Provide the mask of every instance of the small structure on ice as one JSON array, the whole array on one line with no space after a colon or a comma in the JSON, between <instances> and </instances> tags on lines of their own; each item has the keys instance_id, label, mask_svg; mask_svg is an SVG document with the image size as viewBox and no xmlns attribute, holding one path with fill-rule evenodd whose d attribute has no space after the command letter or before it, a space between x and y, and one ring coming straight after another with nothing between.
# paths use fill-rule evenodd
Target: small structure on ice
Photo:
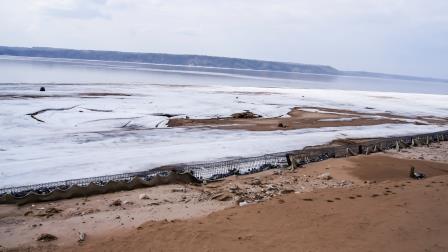
<instances>
[{"instance_id":1,"label":"small structure on ice","mask_svg":"<svg viewBox=\"0 0 448 252\"><path fill-rule=\"evenodd\" d=\"M235 113L231 115L232 118L237 119L249 119L260 118L261 116L251 112L249 110L245 110L244 112L239 113Z\"/></svg>"}]
</instances>

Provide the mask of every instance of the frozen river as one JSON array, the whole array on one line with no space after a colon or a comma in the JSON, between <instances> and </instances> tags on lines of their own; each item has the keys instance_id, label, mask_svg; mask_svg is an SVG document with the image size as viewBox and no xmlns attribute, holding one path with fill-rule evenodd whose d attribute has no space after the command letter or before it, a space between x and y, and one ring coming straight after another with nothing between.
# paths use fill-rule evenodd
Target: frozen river
<instances>
[{"instance_id":1,"label":"frozen river","mask_svg":"<svg viewBox=\"0 0 448 252\"><path fill-rule=\"evenodd\" d=\"M396 80L372 78L349 77L339 76L260 71L178 66L146 64L142 63L128 63L97 61L53 59L0 56L0 83L127 83L193 85L216 85L266 87L274 87L351 90L394 92L441 94L448 94L448 83Z\"/></svg>"},{"instance_id":2,"label":"frozen river","mask_svg":"<svg viewBox=\"0 0 448 252\"><path fill-rule=\"evenodd\" d=\"M206 128L167 128L165 124L167 119L159 113L175 114L181 117L199 118L224 117L247 109L265 117L284 116L292 107L323 107L373 113L388 113L410 117L429 117L448 118L447 84L437 83L422 83L373 79L306 75L265 77L250 76L246 73L213 73L204 71L194 73L189 69L167 66L158 66L154 69L145 64L133 64L102 62L68 61L59 62L21 58L2 57L0 64L0 187L14 186L151 169L158 166L183 162L206 161L300 149L306 146L326 143L337 138L358 137L377 137L431 132L448 129L447 125L422 124L412 120L405 121L401 124L386 124L369 126L267 131L257 132L238 130L222 130ZM45 109L34 118L28 115ZM46 87L47 92L38 92L42 85Z\"/></svg>"}]
</instances>

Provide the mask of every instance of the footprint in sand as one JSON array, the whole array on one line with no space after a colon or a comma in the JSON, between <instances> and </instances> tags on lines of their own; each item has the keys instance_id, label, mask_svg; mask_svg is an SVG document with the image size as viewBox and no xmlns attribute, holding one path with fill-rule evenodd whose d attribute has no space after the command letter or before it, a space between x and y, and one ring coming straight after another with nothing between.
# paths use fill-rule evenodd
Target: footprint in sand
<instances>
[{"instance_id":1,"label":"footprint in sand","mask_svg":"<svg viewBox=\"0 0 448 252\"><path fill-rule=\"evenodd\" d=\"M307 201L313 201L313 199L309 198L305 198L302 200Z\"/></svg>"},{"instance_id":2,"label":"footprint in sand","mask_svg":"<svg viewBox=\"0 0 448 252\"><path fill-rule=\"evenodd\" d=\"M352 196L350 196L349 199L356 199L356 197Z\"/></svg>"},{"instance_id":3,"label":"footprint in sand","mask_svg":"<svg viewBox=\"0 0 448 252\"><path fill-rule=\"evenodd\" d=\"M335 201L332 200L327 200L327 202L331 203Z\"/></svg>"},{"instance_id":4,"label":"footprint in sand","mask_svg":"<svg viewBox=\"0 0 448 252\"><path fill-rule=\"evenodd\" d=\"M374 198L380 196L379 194L374 194L372 195L370 196Z\"/></svg>"},{"instance_id":5,"label":"footprint in sand","mask_svg":"<svg viewBox=\"0 0 448 252\"><path fill-rule=\"evenodd\" d=\"M341 200L341 198L337 197L336 196L335 200Z\"/></svg>"}]
</instances>

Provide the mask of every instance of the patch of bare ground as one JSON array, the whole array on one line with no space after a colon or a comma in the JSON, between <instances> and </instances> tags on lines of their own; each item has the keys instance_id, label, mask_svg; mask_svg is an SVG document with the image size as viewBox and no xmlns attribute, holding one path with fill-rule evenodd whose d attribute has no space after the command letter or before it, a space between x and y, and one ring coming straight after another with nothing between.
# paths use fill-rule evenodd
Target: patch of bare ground
<instances>
[{"instance_id":1,"label":"patch of bare ground","mask_svg":"<svg viewBox=\"0 0 448 252\"><path fill-rule=\"evenodd\" d=\"M0 247L22 251L201 251L245 251L249 250L266 251L356 251L368 249L375 251L383 250L404 251L445 251L448 247L445 237L448 230L447 198L448 194L448 158L438 162L402 157L402 153L391 152L328 160L310 164L295 170L271 170L260 173L242 176L233 176L218 182L197 186L170 185L61 201L21 206L0 206ZM417 181L409 178L409 170L411 166L428 175L427 179ZM42 234L56 235L57 239L46 242L35 241ZM406 149L417 156L428 155L425 148ZM448 143L430 145L437 149L448 150ZM85 235L85 239L79 243L80 232Z\"/></svg>"},{"instance_id":2,"label":"patch of bare ground","mask_svg":"<svg viewBox=\"0 0 448 252\"><path fill-rule=\"evenodd\" d=\"M185 118L172 118L167 122L168 127L208 127L233 130L239 129L254 131L290 130L308 128L333 127L374 125L390 123L402 123L406 120L413 120L415 124L424 124L425 122L438 124L447 123L447 120L440 118L411 118L384 113L379 114L369 113L363 113L347 110L311 107L303 107L301 108L293 108L285 117L267 118L262 118L258 116L246 117L235 117L235 116L220 118L197 119ZM250 113L248 110L244 113Z\"/></svg>"}]
</instances>

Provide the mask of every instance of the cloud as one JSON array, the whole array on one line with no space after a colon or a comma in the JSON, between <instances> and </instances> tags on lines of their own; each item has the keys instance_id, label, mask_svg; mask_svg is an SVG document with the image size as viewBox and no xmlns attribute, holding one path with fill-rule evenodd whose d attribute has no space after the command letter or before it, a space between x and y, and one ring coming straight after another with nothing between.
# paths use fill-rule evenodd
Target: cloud
<instances>
[{"instance_id":1,"label":"cloud","mask_svg":"<svg viewBox=\"0 0 448 252\"><path fill-rule=\"evenodd\" d=\"M0 44L31 46L47 46L112 50L202 54L322 64L329 64L342 69L355 69L443 77L448 77L444 66L448 65L448 1L444 0L285 0L231 0L223 1L201 0L17 0L0 2Z\"/></svg>"},{"instance_id":2,"label":"cloud","mask_svg":"<svg viewBox=\"0 0 448 252\"><path fill-rule=\"evenodd\" d=\"M35 3L39 11L45 15L64 18L84 19L103 18L107 18L109 17L102 11L107 4L107 0L95 0L87 1L89 0L55 1L45 1L39 0Z\"/></svg>"}]
</instances>

